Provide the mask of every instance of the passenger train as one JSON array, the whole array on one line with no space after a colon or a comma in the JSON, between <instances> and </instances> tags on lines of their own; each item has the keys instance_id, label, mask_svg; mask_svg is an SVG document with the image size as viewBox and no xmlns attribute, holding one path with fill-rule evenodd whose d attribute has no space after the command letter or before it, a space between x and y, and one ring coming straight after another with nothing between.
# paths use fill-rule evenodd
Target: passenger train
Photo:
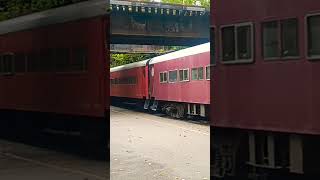
<instances>
[{"instance_id":1,"label":"passenger train","mask_svg":"<svg viewBox=\"0 0 320 180\"><path fill-rule=\"evenodd\" d=\"M113 100L133 100L137 102L142 102L145 109L157 110L161 110L173 117L180 118L187 115L192 116L196 116L207 117L210 100L210 43L207 43L159 56L143 61L138 62L116 67L110 69L110 95Z\"/></svg>"}]
</instances>

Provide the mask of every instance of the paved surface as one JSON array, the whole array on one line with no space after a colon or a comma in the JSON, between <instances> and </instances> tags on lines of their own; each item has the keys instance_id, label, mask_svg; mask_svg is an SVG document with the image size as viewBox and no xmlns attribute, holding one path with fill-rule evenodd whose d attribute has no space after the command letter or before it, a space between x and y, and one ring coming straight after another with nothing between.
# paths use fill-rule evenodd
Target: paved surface
<instances>
[{"instance_id":1,"label":"paved surface","mask_svg":"<svg viewBox=\"0 0 320 180\"><path fill-rule=\"evenodd\" d=\"M84 158L79 156L73 155L67 153L57 152L44 148L36 147L15 142L11 142L4 140L0 140L0 179L3 180L70 180L102 180L109 179L109 167L106 162Z\"/></svg>"},{"instance_id":2,"label":"paved surface","mask_svg":"<svg viewBox=\"0 0 320 180\"><path fill-rule=\"evenodd\" d=\"M210 130L209 126L190 123L166 118L144 113L132 111L116 107L111 107L111 165L110 174L111 180L201 180L210 179Z\"/></svg>"}]
</instances>

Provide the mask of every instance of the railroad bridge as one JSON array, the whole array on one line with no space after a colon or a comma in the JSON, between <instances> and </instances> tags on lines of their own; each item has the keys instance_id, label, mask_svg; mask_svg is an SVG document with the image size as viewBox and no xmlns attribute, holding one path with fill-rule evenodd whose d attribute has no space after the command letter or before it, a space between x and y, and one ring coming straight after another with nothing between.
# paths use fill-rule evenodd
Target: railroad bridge
<instances>
[{"instance_id":1,"label":"railroad bridge","mask_svg":"<svg viewBox=\"0 0 320 180\"><path fill-rule=\"evenodd\" d=\"M117 0L110 0L111 22L111 44L133 44L156 45L171 45L190 46L204 43L209 41L209 10L203 7L191 6L176 5L151 2L140 2Z\"/></svg>"}]
</instances>

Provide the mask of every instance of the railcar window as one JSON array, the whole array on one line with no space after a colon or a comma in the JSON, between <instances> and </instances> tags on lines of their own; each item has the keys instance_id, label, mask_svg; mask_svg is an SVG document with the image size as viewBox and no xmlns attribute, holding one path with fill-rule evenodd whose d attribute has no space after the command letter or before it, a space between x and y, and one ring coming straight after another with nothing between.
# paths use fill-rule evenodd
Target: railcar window
<instances>
[{"instance_id":1,"label":"railcar window","mask_svg":"<svg viewBox=\"0 0 320 180\"><path fill-rule=\"evenodd\" d=\"M128 80L128 84L136 84L137 80L136 77L129 77Z\"/></svg>"},{"instance_id":2,"label":"railcar window","mask_svg":"<svg viewBox=\"0 0 320 180\"><path fill-rule=\"evenodd\" d=\"M179 81L188 81L189 79L189 69L181 69L183 70L179 70Z\"/></svg>"},{"instance_id":3,"label":"railcar window","mask_svg":"<svg viewBox=\"0 0 320 180\"><path fill-rule=\"evenodd\" d=\"M237 55L239 60L246 59L251 59L252 53L252 41L251 37L252 38L251 34L252 34L251 30L251 26L247 25L248 26L243 26L237 27L237 51L238 55Z\"/></svg>"},{"instance_id":4,"label":"railcar window","mask_svg":"<svg viewBox=\"0 0 320 180\"><path fill-rule=\"evenodd\" d=\"M295 18L291 18L293 19L288 19L280 21L274 21L266 22L262 23L262 36L263 56L266 59L282 58L295 57L299 56L298 35L298 20Z\"/></svg>"},{"instance_id":5,"label":"railcar window","mask_svg":"<svg viewBox=\"0 0 320 180\"><path fill-rule=\"evenodd\" d=\"M198 67L200 68L192 68L191 74L192 78L192 80L203 80L204 78L204 68L202 67Z\"/></svg>"},{"instance_id":6,"label":"railcar window","mask_svg":"<svg viewBox=\"0 0 320 180\"><path fill-rule=\"evenodd\" d=\"M179 81L183 81L183 70L179 70Z\"/></svg>"},{"instance_id":7,"label":"railcar window","mask_svg":"<svg viewBox=\"0 0 320 180\"><path fill-rule=\"evenodd\" d=\"M235 30L234 26L230 26L232 27L226 27L222 28L222 60L225 61L230 61L235 60Z\"/></svg>"},{"instance_id":8,"label":"railcar window","mask_svg":"<svg viewBox=\"0 0 320 180\"><path fill-rule=\"evenodd\" d=\"M282 35L281 42L282 47L281 49L281 53L282 57L292 57L297 56L299 55L298 40L298 20L296 19L287 19L289 20L285 20L281 21L281 37Z\"/></svg>"},{"instance_id":9,"label":"railcar window","mask_svg":"<svg viewBox=\"0 0 320 180\"><path fill-rule=\"evenodd\" d=\"M279 53L278 48L279 48L278 31L278 23L277 21L274 21L270 22L266 22L262 24L262 32L263 54L264 58L272 58L279 57Z\"/></svg>"},{"instance_id":10,"label":"railcar window","mask_svg":"<svg viewBox=\"0 0 320 180\"><path fill-rule=\"evenodd\" d=\"M203 67L199 67L198 70L198 78L199 80L203 80L204 78Z\"/></svg>"},{"instance_id":11,"label":"railcar window","mask_svg":"<svg viewBox=\"0 0 320 180\"><path fill-rule=\"evenodd\" d=\"M192 68L191 75L192 80L198 80L198 68Z\"/></svg>"},{"instance_id":12,"label":"railcar window","mask_svg":"<svg viewBox=\"0 0 320 180\"><path fill-rule=\"evenodd\" d=\"M79 48L77 49L73 49L73 57L71 65L71 69L74 71L86 71L87 69L87 50L83 48Z\"/></svg>"},{"instance_id":13,"label":"railcar window","mask_svg":"<svg viewBox=\"0 0 320 180\"><path fill-rule=\"evenodd\" d=\"M232 25L224 27L221 28L221 34L222 60L225 63L238 63L251 62L253 59L253 37L252 24L250 23L242 23L240 24Z\"/></svg>"},{"instance_id":14,"label":"railcar window","mask_svg":"<svg viewBox=\"0 0 320 180\"><path fill-rule=\"evenodd\" d=\"M163 73L160 73L160 81L161 83L164 82L163 75Z\"/></svg>"},{"instance_id":15,"label":"railcar window","mask_svg":"<svg viewBox=\"0 0 320 180\"><path fill-rule=\"evenodd\" d=\"M167 72L164 72L163 75L164 82L168 82Z\"/></svg>"},{"instance_id":16,"label":"railcar window","mask_svg":"<svg viewBox=\"0 0 320 180\"><path fill-rule=\"evenodd\" d=\"M210 80L210 66L207 66L206 69L206 80Z\"/></svg>"},{"instance_id":17,"label":"railcar window","mask_svg":"<svg viewBox=\"0 0 320 180\"><path fill-rule=\"evenodd\" d=\"M70 54L69 49L63 48L59 49L57 49L55 55L56 53L55 59L55 63L56 71L59 72L64 72L69 71L70 67L69 68L70 64Z\"/></svg>"},{"instance_id":18,"label":"railcar window","mask_svg":"<svg viewBox=\"0 0 320 180\"><path fill-rule=\"evenodd\" d=\"M16 55L14 61L15 72L20 73L24 73L26 69L26 58L25 54L21 53L20 53Z\"/></svg>"},{"instance_id":19,"label":"railcar window","mask_svg":"<svg viewBox=\"0 0 320 180\"><path fill-rule=\"evenodd\" d=\"M177 79L178 73L177 75L177 70L173 70L175 71L169 71L169 82L171 82L172 83L177 81Z\"/></svg>"},{"instance_id":20,"label":"railcar window","mask_svg":"<svg viewBox=\"0 0 320 180\"><path fill-rule=\"evenodd\" d=\"M2 72L6 74L13 73L13 68L14 56L11 54L7 54L9 55L4 55L2 60L2 64L3 68L2 66L3 71Z\"/></svg>"},{"instance_id":21,"label":"railcar window","mask_svg":"<svg viewBox=\"0 0 320 180\"><path fill-rule=\"evenodd\" d=\"M161 72L160 75L160 83L164 83L167 82L167 72Z\"/></svg>"},{"instance_id":22,"label":"railcar window","mask_svg":"<svg viewBox=\"0 0 320 180\"><path fill-rule=\"evenodd\" d=\"M307 31L308 37L307 35L308 45L308 57L312 58L315 57L319 57L320 55L320 19L320 15L317 15L313 16L309 16L307 19Z\"/></svg>"},{"instance_id":23,"label":"railcar window","mask_svg":"<svg viewBox=\"0 0 320 180\"><path fill-rule=\"evenodd\" d=\"M189 69L185 69L184 71L183 69L183 79L186 81L190 80L189 79Z\"/></svg>"}]
</instances>

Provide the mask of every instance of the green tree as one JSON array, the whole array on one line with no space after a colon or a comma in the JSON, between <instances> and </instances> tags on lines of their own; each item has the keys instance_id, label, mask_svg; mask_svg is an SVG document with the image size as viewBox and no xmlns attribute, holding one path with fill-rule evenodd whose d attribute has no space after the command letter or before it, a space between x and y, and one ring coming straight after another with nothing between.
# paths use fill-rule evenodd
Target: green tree
<instances>
[{"instance_id":1,"label":"green tree","mask_svg":"<svg viewBox=\"0 0 320 180\"><path fill-rule=\"evenodd\" d=\"M187 5L191 5L202 6L208 8L210 7L210 0L161 0L161 2L165 3L178 4Z\"/></svg>"},{"instance_id":2,"label":"green tree","mask_svg":"<svg viewBox=\"0 0 320 180\"><path fill-rule=\"evenodd\" d=\"M157 54L112 54L111 57L110 67L114 67L118 66L135 62L146 60L151 58L157 56Z\"/></svg>"},{"instance_id":3,"label":"green tree","mask_svg":"<svg viewBox=\"0 0 320 180\"><path fill-rule=\"evenodd\" d=\"M87 1L85 0L0 0L0 21L31 13L41 11L66 5L79 2L82 1Z\"/></svg>"},{"instance_id":4,"label":"green tree","mask_svg":"<svg viewBox=\"0 0 320 180\"><path fill-rule=\"evenodd\" d=\"M180 50L186 48L182 46L171 46L171 47L164 49L160 50L159 53L153 54L112 54L111 56L110 67L114 67L131 63L145 60L170 52Z\"/></svg>"}]
</instances>

